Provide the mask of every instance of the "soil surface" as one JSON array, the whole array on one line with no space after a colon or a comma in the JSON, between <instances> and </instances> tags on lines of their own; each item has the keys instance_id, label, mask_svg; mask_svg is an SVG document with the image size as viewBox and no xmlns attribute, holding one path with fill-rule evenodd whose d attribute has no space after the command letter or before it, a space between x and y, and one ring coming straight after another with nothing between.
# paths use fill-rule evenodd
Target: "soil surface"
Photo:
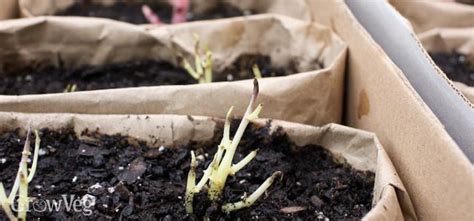
<instances>
[{"instance_id":1,"label":"soil surface","mask_svg":"<svg viewBox=\"0 0 474 221\"><path fill-rule=\"evenodd\" d=\"M68 85L77 85L76 91L83 91L103 89L148 86L171 85L184 85L198 83L184 69L175 67L171 63L148 60L146 61L134 61L98 66L90 66L74 69L51 67L26 70L5 74L0 81L0 94L7 95L41 94L52 93L63 93ZM270 57L259 55L243 55L221 73L214 73L214 81L228 81L246 79L250 79L254 77L252 73L252 66L255 62L261 70L263 77L278 76L284 76L290 74L297 73L295 65L291 64L287 67L283 68L273 68Z\"/></svg>"},{"instance_id":2,"label":"soil surface","mask_svg":"<svg viewBox=\"0 0 474 221\"><path fill-rule=\"evenodd\" d=\"M471 64L466 56L455 51L452 53L430 53L431 57L441 70L446 74L448 78L454 81L461 82L469 86L474 86L474 64Z\"/></svg>"},{"instance_id":3,"label":"soil surface","mask_svg":"<svg viewBox=\"0 0 474 221\"><path fill-rule=\"evenodd\" d=\"M90 2L86 0L76 1L70 6L62 11L57 12L56 15L67 16L78 16L95 17L108 18L136 24L145 24L149 23L143 14L141 8L144 3L143 1L139 2L118 2L109 6L101 4ZM247 15L253 13L250 11L243 11L236 7L224 1L219 1L217 5L212 9L201 14L188 13L187 17L187 21L205 20L226 18ZM172 6L165 1L150 1L145 2L159 17L162 22L166 23L170 23L172 15Z\"/></svg>"},{"instance_id":4,"label":"soil surface","mask_svg":"<svg viewBox=\"0 0 474 221\"><path fill-rule=\"evenodd\" d=\"M473 5L474 7L474 0L456 0L456 2L463 3L464 4Z\"/></svg>"},{"instance_id":5,"label":"soil surface","mask_svg":"<svg viewBox=\"0 0 474 221\"><path fill-rule=\"evenodd\" d=\"M27 218L31 220L38 218L60 220L73 219L110 220L201 220L206 215L212 220L248 220L252 219L273 220L323 220L327 217L331 219L359 219L371 209L374 173L356 171L346 164L336 163L328 152L317 146L306 146L294 151L295 146L281 130L269 135L268 127L257 127L250 125L246 132L235 156L234 163L255 148L260 148L256 158L233 177L228 178L222 199L223 202L236 202L245 193L251 193L268 177L277 170L282 171L284 175L272 185L264 196L258 200L252 207L236 211L227 215L216 209L207 198L206 189L194 197L194 216L186 215L183 203L186 179L190 162L190 148L195 150L199 164L196 177L200 179L204 166L209 164L221 138L221 131L217 130L214 140L204 143L193 143L178 148L166 147L153 148L135 140L118 135L110 136L96 132L82 132L89 139L78 139L71 128L54 131L46 129L41 130L41 146L37 172L29 188L29 195L36 198L30 207L40 211L45 200L61 199L61 194L73 195L89 203L95 199L95 205L89 208L93 213L86 217L87 209L81 212L67 212L64 205L56 212L30 212ZM24 139L15 131L0 134L0 176L8 191L11 187L18 165ZM233 131L238 124L234 120ZM0 220L6 217L0 212Z\"/></svg>"}]
</instances>

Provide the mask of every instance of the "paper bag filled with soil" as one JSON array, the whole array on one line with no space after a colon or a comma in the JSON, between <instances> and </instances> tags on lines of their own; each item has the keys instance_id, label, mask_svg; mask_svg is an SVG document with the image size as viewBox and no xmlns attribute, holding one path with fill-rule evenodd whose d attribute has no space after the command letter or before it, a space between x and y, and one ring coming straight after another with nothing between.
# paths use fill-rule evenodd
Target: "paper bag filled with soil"
<instances>
[{"instance_id":1,"label":"paper bag filled with soil","mask_svg":"<svg viewBox=\"0 0 474 221\"><path fill-rule=\"evenodd\" d=\"M173 220L183 219L187 215L183 204L187 176L190 162L190 149L194 150L198 162L197 179L201 178L203 166L208 165L222 137L222 120L199 117L171 115L106 115L1 113L0 118L0 142L7 144L2 146L2 175L6 188L10 189L24 140L24 129L28 124L35 129L40 129L41 145L37 172L30 186L29 195L43 200L52 199L60 194L73 195L82 199L86 196L95 200L90 217L96 219L107 217L114 219L122 218L143 220L165 218ZM238 201L245 191L249 194L270 175L279 169L283 174L251 207L226 214L212 208L206 197L205 190L195 197L193 216L199 219L206 216L214 220L221 218L236 219L275 219L299 218L313 220L363 218L367 220L399 220L415 218L410 200L391 162L374 134L334 124L318 127L279 121L269 121L262 119L249 125L240 143L234 158L240 159L255 148L259 148L257 155L252 162L227 180L222 201ZM47 214L30 213L29 218L57 216L75 218L86 215L82 213L67 213L63 211ZM239 123L237 119L232 122L231 136Z\"/></svg>"},{"instance_id":2,"label":"paper bag filled with soil","mask_svg":"<svg viewBox=\"0 0 474 221\"><path fill-rule=\"evenodd\" d=\"M257 1L249 0L189 0L189 4L185 3L187 1L174 1L177 6L172 6L173 0L168 1L164 0L158 1L151 0L145 1L141 1L95 0L91 1L57 0L46 0L42 1L28 0L19 0L20 10L23 17L31 17L48 15L97 17L108 18L136 24L147 24L151 22L162 24L200 20L217 19L264 13L275 13L289 16L300 19L309 20L309 13L304 0L292 0L291 5L285 0L261 0ZM150 20L146 18L142 8L145 4L159 18L159 22L154 19Z\"/></svg>"},{"instance_id":3,"label":"paper bag filled with soil","mask_svg":"<svg viewBox=\"0 0 474 221\"><path fill-rule=\"evenodd\" d=\"M466 97L474 104L474 27L468 28L435 29L419 34L418 36L423 46L436 64Z\"/></svg>"},{"instance_id":4,"label":"paper bag filled with soil","mask_svg":"<svg viewBox=\"0 0 474 221\"><path fill-rule=\"evenodd\" d=\"M265 117L315 125L341 121L343 86L346 52L346 45L328 28L287 17L274 15L258 15L220 20L196 22L150 29L125 23L102 19L69 17L42 17L4 22L0 27L0 74L2 78L0 89L0 103L0 111L37 112L59 112L101 114L182 114L224 117L227 108L234 103L245 104L242 93L249 93L252 89L248 79L253 79L252 64L258 64L263 76L260 82L262 86L261 97L268 110ZM194 59L195 34L199 36L202 48L209 48L213 54L213 80L222 82L199 84L182 68L180 62L183 56L193 63ZM61 93L72 85L78 86L75 93ZM236 105L236 111L244 111L244 105ZM181 86L142 87L177 84ZM57 94L30 95L34 93L53 93ZM123 89L109 89L119 87Z\"/></svg>"},{"instance_id":5,"label":"paper bag filled with soil","mask_svg":"<svg viewBox=\"0 0 474 221\"><path fill-rule=\"evenodd\" d=\"M388 0L411 24L416 34L417 33L421 33L436 28L465 28L474 26L474 7L467 4L463 4L452 1L417 1L395 0Z\"/></svg>"}]
</instances>

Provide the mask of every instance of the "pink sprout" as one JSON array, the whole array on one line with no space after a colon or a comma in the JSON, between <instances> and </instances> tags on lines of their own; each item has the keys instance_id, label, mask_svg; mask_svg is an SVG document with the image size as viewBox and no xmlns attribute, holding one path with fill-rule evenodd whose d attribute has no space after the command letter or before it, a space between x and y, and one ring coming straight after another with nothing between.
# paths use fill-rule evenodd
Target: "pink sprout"
<instances>
[{"instance_id":1,"label":"pink sprout","mask_svg":"<svg viewBox=\"0 0 474 221\"><path fill-rule=\"evenodd\" d=\"M189 0L171 0L171 3L173 7L173 12L172 21L171 21L173 24L178 23L186 22L187 19L186 19L189 9Z\"/></svg>"},{"instance_id":2,"label":"pink sprout","mask_svg":"<svg viewBox=\"0 0 474 221\"><path fill-rule=\"evenodd\" d=\"M173 24L178 23L182 23L187 21L187 16L189 9L189 4L190 4L189 0L169 0L169 1L173 8L173 12L171 22ZM148 5L144 4L142 7L142 12L145 18L152 24L163 24L160 19L159 17Z\"/></svg>"},{"instance_id":3,"label":"pink sprout","mask_svg":"<svg viewBox=\"0 0 474 221\"><path fill-rule=\"evenodd\" d=\"M142 12L144 16L149 22L149 23L154 24L160 24L162 23L158 15L154 13L152 9L147 5L143 5L142 8Z\"/></svg>"}]
</instances>

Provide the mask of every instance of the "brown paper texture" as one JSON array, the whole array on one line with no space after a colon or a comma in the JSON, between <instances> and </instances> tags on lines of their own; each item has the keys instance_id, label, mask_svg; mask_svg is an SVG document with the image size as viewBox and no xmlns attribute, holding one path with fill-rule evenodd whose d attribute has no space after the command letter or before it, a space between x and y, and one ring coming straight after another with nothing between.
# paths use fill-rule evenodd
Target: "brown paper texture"
<instances>
[{"instance_id":1,"label":"brown paper texture","mask_svg":"<svg viewBox=\"0 0 474 221\"><path fill-rule=\"evenodd\" d=\"M376 133L393 163L411 198L418 218L422 220L470 220L474 215L474 192L472 188L474 184L474 170L472 165L444 128L436 117L417 94L404 75L356 20L343 0L308 0L309 7L312 12L312 20L330 26L348 44L349 50L345 110L345 124L358 128ZM389 220L382 217L380 220ZM436 17L436 13L431 16Z\"/></svg>"},{"instance_id":2,"label":"brown paper texture","mask_svg":"<svg viewBox=\"0 0 474 221\"><path fill-rule=\"evenodd\" d=\"M470 63L474 65L474 26L470 28L453 28L435 29L419 34L418 36L426 51L431 52L446 52L448 53L454 50L466 55L467 59L469 59ZM460 82L453 82L456 87L474 104L474 87L470 87Z\"/></svg>"},{"instance_id":3,"label":"brown paper texture","mask_svg":"<svg viewBox=\"0 0 474 221\"><path fill-rule=\"evenodd\" d=\"M457 3L453 1L443 1L437 0L429 1L423 0L425 1L416 0L412 1L406 0L388 0L404 17L410 21L414 29L415 33L421 33L436 28L457 28L474 27L474 7L465 4Z\"/></svg>"},{"instance_id":4,"label":"brown paper texture","mask_svg":"<svg viewBox=\"0 0 474 221\"><path fill-rule=\"evenodd\" d=\"M298 62L297 69L303 73L286 76L260 79L261 101L266 107L265 117L315 125L341 121L346 48L345 44L327 28L287 17L272 15L258 15L241 18L235 18L216 21L207 21L154 28L148 28L102 19L59 17L41 17L8 22L0 27L0 48L6 48L0 51L0 70L5 70L34 65L57 65L59 56L66 67L76 67L86 64L102 64L134 59L147 59L165 60L176 64L177 54L192 56L194 42L193 33L199 34L202 43L207 43L212 51L215 71L222 70L226 65L230 64L240 55L250 53L258 53L270 56L275 67L284 66L294 60ZM61 112L99 114L182 114L224 117L227 108L234 104L237 112L243 112L252 88L251 80L183 86L164 86L116 89L40 95L0 96L0 111L37 112ZM321 61L325 68L315 71L317 60Z\"/></svg>"},{"instance_id":5,"label":"brown paper texture","mask_svg":"<svg viewBox=\"0 0 474 221\"><path fill-rule=\"evenodd\" d=\"M10 19L17 18L19 15L18 0L2 0L0 10L0 20Z\"/></svg>"},{"instance_id":6,"label":"brown paper texture","mask_svg":"<svg viewBox=\"0 0 474 221\"><path fill-rule=\"evenodd\" d=\"M292 0L290 5L287 0L257 0L259 1L251 0L223 0L242 10L250 10L256 13L274 13L293 17L298 19L309 20L310 16L305 0ZM19 0L20 10L23 17L30 17L48 15L52 15L57 12L65 9L74 3L74 0L44 0L40 1L34 0ZM219 0L190 0L191 4L191 11L197 13L201 13L214 7ZM92 0L95 2L106 5L110 5L118 0Z\"/></svg>"},{"instance_id":7,"label":"brown paper texture","mask_svg":"<svg viewBox=\"0 0 474 221\"><path fill-rule=\"evenodd\" d=\"M348 163L358 170L371 171L376 174L374 189L373 208L363 220L378 220L385 218L392 220L401 220L405 217L413 216L413 210L410 199L392 164L375 135L371 133L335 124L329 124L322 127L316 127L276 120L272 122L272 128L282 127L287 133L289 137L298 146L313 144L322 146L334 154L337 159ZM25 127L29 122L32 128L41 128L45 127L52 128L73 127L78 135L85 129L93 130L100 129L101 133L112 135L118 133L147 141L158 146L162 145L173 146L185 144L191 141L205 141L211 139L218 124L222 125L222 120L205 117L193 117L192 121L188 116L172 115L91 115L69 114L34 114L8 113L2 112L0 116L0 132ZM266 119L259 119L256 124L264 126L267 121Z\"/></svg>"}]
</instances>

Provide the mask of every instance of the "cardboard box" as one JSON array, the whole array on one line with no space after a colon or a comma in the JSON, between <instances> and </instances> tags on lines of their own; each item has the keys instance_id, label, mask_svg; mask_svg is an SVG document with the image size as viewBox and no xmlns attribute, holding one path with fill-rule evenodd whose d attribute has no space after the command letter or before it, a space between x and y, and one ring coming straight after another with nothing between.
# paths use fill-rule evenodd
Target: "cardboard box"
<instances>
[{"instance_id":1,"label":"cardboard box","mask_svg":"<svg viewBox=\"0 0 474 221\"><path fill-rule=\"evenodd\" d=\"M474 215L474 192L472 188L474 184L474 170L470 162L446 131L440 122L419 96L398 67L393 63L379 46L356 20L343 0L333 1L309 0L309 6L312 11L314 21L325 24L333 28L349 45L349 56L346 95L345 121L348 125L370 131L375 132L386 149L406 187L413 201L418 218L424 220L470 220Z\"/></svg>"}]
</instances>

